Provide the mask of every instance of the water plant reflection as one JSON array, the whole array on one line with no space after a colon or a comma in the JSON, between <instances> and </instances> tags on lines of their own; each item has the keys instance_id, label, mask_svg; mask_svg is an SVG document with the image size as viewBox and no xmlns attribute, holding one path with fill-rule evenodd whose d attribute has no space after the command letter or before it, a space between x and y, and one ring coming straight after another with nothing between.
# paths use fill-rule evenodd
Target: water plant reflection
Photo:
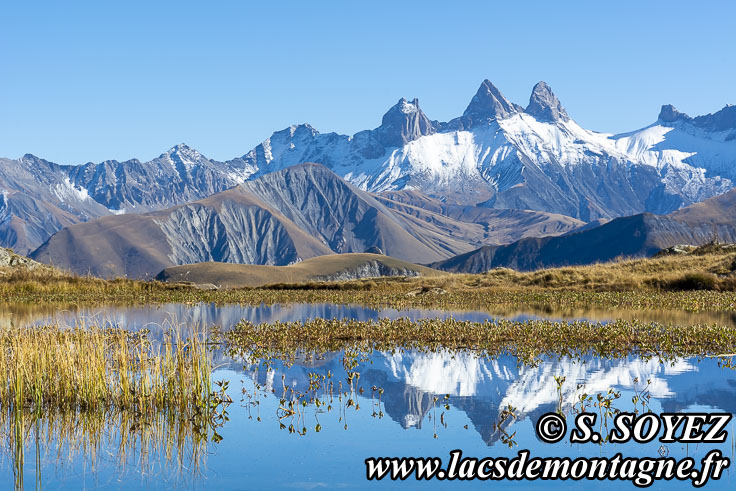
<instances>
[{"instance_id":1,"label":"water plant reflection","mask_svg":"<svg viewBox=\"0 0 736 491\"><path fill-rule=\"evenodd\" d=\"M645 361L636 356L607 360L590 357L547 357L532 365L525 365L507 354L496 359L477 358L475 354L446 350L428 353L398 348L389 352L375 351L363 362L349 369L356 383L351 391L343 353L325 353L322 359L304 356L288 361L273 358L264 363L244 367L247 378L243 380L243 404L253 408L251 418L302 437L325 428L346 429L347 420L359 422L359 435L368 431L365 422L386 416L405 429L423 430L436 438L457 438L457 432L473 428L487 445L502 444L510 448L519 445L517 432L546 412L556 411L569 418L583 412L597 413L601 444L606 443L607 430L614 415L621 411L637 413L681 411L695 403L732 413L736 409L730 396L734 372L715 359L652 359ZM528 447L528 432L523 431L520 438Z\"/></svg>"},{"instance_id":2,"label":"water plant reflection","mask_svg":"<svg viewBox=\"0 0 736 491\"><path fill-rule=\"evenodd\" d=\"M319 416L335 406L335 396L339 394L346 410L375 402L375 394L380 390L379 414L386 414L405 428L421 428L423 420L431 423L434 437L454 419L449 412L452 407L464 412L489 446L498 441L513 447L516 432L508 425L551 410L568 415L585 410L595 412L604 426L619 410L648 412L654 397L664 410L673 411L687 407L689 398L697 393L697 402L730 411L736 409L723 395L730 394L731 372L736 335L735 328L719 326L676 326L621 320L610 323L531 321L468 322L451 319L382 319L371 321L317 319L313 321L255 325L245 322L225 334L229 355L242 360L254 384L243 384L249 402L276 395L286 410L277 415L294 417L294 433L304 435L305 421L323 424ZM668 387L668 380L687 384L688 389ZM259 420L263 406L258 402ZM340 424L344 410L340 407Z\"/></svg>"}]
</instances>

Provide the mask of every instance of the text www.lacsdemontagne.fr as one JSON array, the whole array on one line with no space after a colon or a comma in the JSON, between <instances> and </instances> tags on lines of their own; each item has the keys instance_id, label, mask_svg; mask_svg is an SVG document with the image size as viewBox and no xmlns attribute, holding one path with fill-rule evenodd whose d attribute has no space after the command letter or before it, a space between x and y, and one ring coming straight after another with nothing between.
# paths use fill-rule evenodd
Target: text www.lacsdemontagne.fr
<instances>
[{"instance_id":1,"label":"text www.lacsdemontagne.fr","mask_svg":"<svg viewBox=\"0 0 736 491\"><path fill-rule=\"evenodd\" d=\"M696 460L690 457L679 459L664 457L625 458L619 453L611 457L571 458L563 457L530 457L528 450L522 450L514 457L483 458L463 457L461 450L450 451L450 463L445 469L441 459L436 457L426 458L394 458L386 457L365 459L367 480L380 480L387 477L393 480L404 480L412 478L419 480L561 480L566 481L595 480L628 481L639 487L646 487L660 480L670 480L691 481L694 487L704 486L710 479L719 480L724 469L729 466L730 460L722 455L719 450L713 450L700 460L700 466L696 468Z\"/></svg>"}]
</instances>

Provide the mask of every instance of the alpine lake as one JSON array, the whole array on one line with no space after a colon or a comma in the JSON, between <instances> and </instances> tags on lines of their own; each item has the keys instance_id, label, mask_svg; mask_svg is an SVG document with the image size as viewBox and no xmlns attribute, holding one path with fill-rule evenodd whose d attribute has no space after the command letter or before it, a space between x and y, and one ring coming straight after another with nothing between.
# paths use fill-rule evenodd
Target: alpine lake
<instances>
[{"instance_id":1,"label":"alpine lake","mask_svg":"<svg viewBox=\"0 0 736 491\"><path fill-rule=\"evenodd\" d=\"M134 410L114 412L37 410L4 407L0 414L0 482L5 487L151 489L165 487L193 489L353 489L390 487L433 488L492 486L517 489L545 487L576 488L592 485L583 481L494 482L367 480L365 459L372 457L441 457L444 463L455 448L472 457L515 457L521 449L535 456L651 456L692 457L697 461L715 448L731 459L736 451L733 424L729 423L727 440L721 444L601 443L572 444L567 438L556 444L545 443L535 433L535 423L544 413L559 412L572 424L582 410L597 413L603 434L615 412L736 412L736 376L729 353L715 353L711 356L655 356L634 352L607 357L591 351L521 356L517 353L458 346L345 343L321 349L311 346L265 350L248 343L236 348L215 340L245 325L250 329L319 319L364 322L434 319L474 322L584 322L604 326L619 319L666 324L736 326L732 314L621 310L560 312L521 310L500 312L378 308L337 304L218 305L206 303L161 305L77 307L53 305L7 305L0 307L0 325L9 329L53 325L70 331L92 327L143 333L155 346L172 330L207 333L207 358L212 365L210 392L219 395L204 420L183 420L169 411L141 415ZM736 476L730 467L709 489L734 489ZM691 487L691 481L655 482L650 488ZM604 481L594 485L614 489L633 487L630 482Z\"/></svg>"}]
</instances>

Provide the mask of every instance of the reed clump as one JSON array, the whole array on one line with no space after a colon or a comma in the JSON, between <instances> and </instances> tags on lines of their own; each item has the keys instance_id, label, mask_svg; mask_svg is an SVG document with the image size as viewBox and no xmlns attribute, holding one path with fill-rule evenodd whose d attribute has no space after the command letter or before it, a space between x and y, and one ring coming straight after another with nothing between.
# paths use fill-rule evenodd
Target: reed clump
<instances>
[{"instance_id":1,"label":"reed clump","mask_svg":"<svg viewBox=\"0 0 736 491\"><path fill-rule=\"evenodd\" d=\"M211 354L206 331L193 329L185 339L180 329L171 328L155 338L147 331L131 332L123 329L88 326L69 328L47 325L40 326L0 328L0 439L4 444L0 454L8 452L12 461L16 487L23 486L25 454L29 439L35 440L36 472L41 473L40 455L54 446L53 454L83 455L85 460L95 464L100 448L116 446L121 470L128 464L128 456L147 473L155 462L178 462L178 468L196 472L206 452L207 441L220 441L217 430L227 419L225 409L230 400L225 392L213 390ZM36 483L40 484L40 474L36 474Z\"/></svg>"},{"instance_id":2,"label":"reed clump","mask_svg":"<svg viewBox=\"0 0 736 491\"><path fill-rule=\"evenodd\" d=\"M166 332L160 340L150 340L147 331L133 332L115 328L104 329L92 326L68 329L52 326L8 327L0 329L0 404L7 410L81 410L100 409L133 410L139 413L150 413L168 409L187 416L202 411L209 407L211 391L211 366L205 335L201 333L182 339L177 332Z\"/></svg>"}]
</instances>

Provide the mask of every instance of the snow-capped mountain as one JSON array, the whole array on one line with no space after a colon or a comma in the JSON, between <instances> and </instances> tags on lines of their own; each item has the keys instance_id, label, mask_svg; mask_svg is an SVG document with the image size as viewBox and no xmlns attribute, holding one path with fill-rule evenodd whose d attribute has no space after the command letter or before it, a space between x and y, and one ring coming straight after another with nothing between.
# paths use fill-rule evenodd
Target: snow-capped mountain
<instances>
[{"instance_id":1,"label":"snow-capped mountain","mask_svg":"<svg viewBox=\"0 0 736 491\"><path fill-rule=\"evenodd\" d=\"M296 125L277 132L243 156L219 163L182 144L146 163L135 160L90 163L79 166L58 165L30 155L17 160L0 159L0 244L27 254L60 229L71 224L111 214L145 212L197 200L262 175L306 162L318 162L363 190L374 192L416 190L445 202L501 209L520 209L558 213L586 221L629 215L646 211L663 214L727 191L736 183L736 106L727 106L718 113L692 118L664 105L657 121L644 129L620 135L602 134L582 128L574 121L545 82L535 85L526 109L507 100L491 82L484 80L462 115L445 123L431 120L420 108L418 99L402 99L385 113L378 127L351 135L320 133L308 124Z\"/></svg>"},{"instance_id":2,"label":"snow-capped mountain","mask_svg":"<svg viewBox=\"0 0 736 491\"><path fill-rule=\"evenodd\" d=\"M535 86L526 110L508 100L486 79L461 117L446 123L433 122L423 114L416 99L410 103L402 98L384 117L380 127L350 137L333 133L321 134L309 125L294 126L276 133L242 158L256 176L304 161L320 162L363 189L375 192L410 188L445 200L505 209L530 209L564 214L585 220L616 217L642 212L666 213L724 192L732 187L736 165L736 124L732 105L715 114L692 119L665 105L658 121L646 128L624 135L602 134L582 128L568 114L549 86L542 81Z\"/></svg>"},{"instance_id":3,"label":"snow-capped mountain","mask_svg":"<svg viewBox=\"0 0 736 491\"><path fill-rule=\"evenodd\" d=\"M637 131L612 137L617 148L628 155L634 160L659 169L665 189L672 196L678 192L692 200L677 207L706 199L712 191L710 184L717 189L731 188L736 180L736 106L728 105L716 113L692 118L677 111L672 105L664 105L656 123ZM646 210L661 213L674 211L672 206L662 202L663 209Z\"/></svg>"},{"instance_id":4,"label":"snow-capped mountain","mask_svg":"<svg viewBox=\"0 0 736 491\"><path fill-rule=\"evenodd\" d=\"M91 198L117 213L145 211L205 197L244 181L247 177L240 168L208 159L196 150L180 143L150 162L143 163L135 159L123 162L111 161L68 168L69 178L75 187L86 191Z\"/></svg>"}]
</instances>

